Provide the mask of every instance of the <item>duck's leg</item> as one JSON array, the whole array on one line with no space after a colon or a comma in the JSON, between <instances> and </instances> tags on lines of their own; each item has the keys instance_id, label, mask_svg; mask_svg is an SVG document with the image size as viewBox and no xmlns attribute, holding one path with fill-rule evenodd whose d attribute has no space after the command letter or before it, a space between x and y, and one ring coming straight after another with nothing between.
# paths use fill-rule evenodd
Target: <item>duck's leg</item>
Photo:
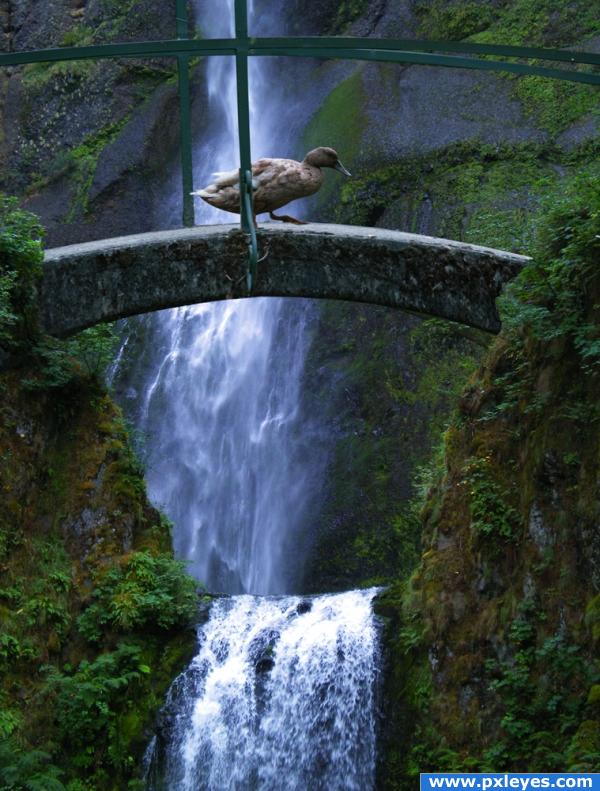
<instances>
[{"instance_id":1,"label":"duck's leg","mask_svg":"<svg viewBox=\"0 0 600 791\"><path fill-rule=\"evenodd\" d=\"M276 215L272 212L268 212L271 219L295 224L300 225L308 224L307 222L299 220L288 215Z\"/></svg>"}]
</instances>

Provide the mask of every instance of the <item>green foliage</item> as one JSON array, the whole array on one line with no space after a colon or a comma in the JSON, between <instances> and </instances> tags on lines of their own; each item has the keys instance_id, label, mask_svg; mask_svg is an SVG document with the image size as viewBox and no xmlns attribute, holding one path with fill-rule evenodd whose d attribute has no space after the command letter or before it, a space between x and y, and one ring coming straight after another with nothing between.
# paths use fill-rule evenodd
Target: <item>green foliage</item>
<instances>
[{"instance_id":1,"label":"green foliage","mask_svg":"<svg viewBox=\"0 0 600 791\"><path fill-rule=\"evenodd\" d=\"M67 354L75 359L82 368L86 376L94 378L99 378L103 376L113 359L119 341L119 337L112 322L95 326L80 332L66 343Z\"/></svg>"},{"instance_id":2,"label":"green foliage","mask_svg":"<svg viewBox=\"0 0 600 791\"><path fill-rule=\"evenodd\" d=\"M503 488L493 477L493 460L487 455L485 458L474 459L467 467L465 480L469 488L471 513L472 517L471 528L475 533L500 541L513 541L518 539L521 519L517 510L510 505L507 492Z\"/></svg>"},{"instance_id":3,"label":"green foliage","mask_svg":"<svg viewBox=\"0 0 600 791\"><path fill-rule=\"evenodd\" d=\"M595 675L579 647L568 642L565 635L559 634L547 637L537 645L536 610L532 603L524 602L520 613L511 625L507 637L511 652L510 658L502 661L491 660L487 664L487 670L493 677L489 689L497 696L502 708L501 724L502 737L487 750L484 759L484 767L488 772L517 767L527 767L528 771L564 771L568 766L567 754L570 738L576 731L587 703L579 693L579 689L592 683Z\"/></svg>"},{"instance_id":4,"label":"green foliage","mask_svg":"<svg viewBox=\"0 0 600 791\"><path fill-rule=\"evenodd\" d=\"M135 552L128 556L123 563L109 569L97 581L91 603L80 617L78 623L79 630L89 641L99 641L106 629L121 632L176 629L187 626L197 613L196 583L184 570L184 564L174 560L166 555L154 556L146 552Z\"/></svg>"},{"instance_id":5,"label":"green foliage","mask_svg":"<svg viewBox=\"0 0 600 791\"><path fill-rule=\"evenodd\" d=\"M0 791L66 791L61 779L64 773L51 762L51 756L45 752L37 750L25 751L21 750L16 743L5 739L0 739Z\"/></svg>"},{"instance_id":6,"label":"green foliage","mask_svg":"<svg viewBox=\"0 0 600 791\"><path fill-rule=\"evenodd\" d=\"M597 0L572 0L568 3L558 3L554 0L511 0L495 5L494 18L486 30L472 37L475 41L519 45L541 45L551 47L562 46L576 42L600 32L600 5Z\"/></svg>"},{"instance_id":7,"label":"green foliage","mask_svg":"<svg viewBox=\"0 0 600 791\"><path fill-rule=\"evenodd\" d=\"M21 724L22 720L22 716L18 710L12 708L6 707L7 696L3 693L0 692L0 744L2 742L13 734Z\"/></svg>"},{"instance_id":8,"label":"green foliage","mask_svg":"<svg viewBox=\"0 0 600 791\"><path fill-rule=\"evenodd\" d=\"M139 646L123 643L113 651L99 655L93 662L83 660L75 671L69 672L68 666L62 672L55 668L48 668L47 692L55 700L54 709L61 738L75 748L85 748L80 760L85 766L92 763L98 741L114 738L114 723L119 707L132 693L132 686L150 671L142 661L142 652Z\"/></svg>"},{"instance_id":9,"label":"green foliage","mask_svg":"<svg viewBox=\"0 0 600 791\"><path fill-rule=\"evenodd\" d=\"M16 344L17 337L25 337L30 330L35 318L35 289L42 272L43 251L42 244L43 230L36 216L19 209L17 199L0 194L0 347L11 348Z\"/></svg>"},{"instance_id":10,"label":"green foliage","mask_svg":"<svg viewBox=\"0 0 600 791\"><path fill-rule=\"evenodd\" d=\"M590 113L598 114L598 102L597 91L591 86L581 85L553 80L532 75L527 75L514 81L514 93L521 102L526 115L532 117L537 124L548 131L554 136L567 129L580 118Z\"/></svg>"},{"instance_id":11,"label":"green foliage","mask_svg":"<svg viewBox=\"0 0 600 791\"><path fill-rule=\"evenodd\" d=\"M24 659L29 659L35 657L35 652L29 644L23 642L16 636L4 632L0 634L0 672L10 670L14 663L18 662ZM0 725L0 733L4 729Z\"/></svg>"},{"instance_id":12,"label":"green foliage","mask_svg":"<svg viewBox=\"0 0 600 791\"><path fill-rule=\"evenodd\" d=\"M506 0L496 3L484 3L460 0L433 0L433 2L419 2L416 6L416 12L420 20L419 35L436 40L459 40L470 39L484 43L503 43L509 45L525 45L560 46L579 41L600 32L600 5L597 0L573 0L565 5L552 0Z\"/></svg>"},{"instance_id":13,"label":"green foliage","mask_svg":"<svg viewBox=\"0 0 600 791\"><path fill-rule=\"evenodd\" d=\"M368 0L340 0L336 16L330 30L331 34L337 34L342 32L354 21L364 14L368 9Z\"/></svg>"},{"instance_id":14,"label":"green foliage","mask_svg":"<svg viewBox=\"0 0 600 791\"><path fill-rule=\"evenodd\" d=\"M98 325L83 331L64 342L48 336L38 336L31 349L36 361L36 376L26 378L22 381L28 389L35 390L65 387L77 380L87 380L91 383L99 384L114 356L119 339L112 323Z\"/></svg>"},{"instance_id":15,"label":"green foliage","mask_svg":"<svg viewBox=\"0 0 600 791\"><path fill-rule=\"evenodd\" d=\"M36 375L25 379L24 383L31 389L42 389L64 387L75 380L84 378L98 382L112 359L118 340L113 324L104 324L85 330L65 342L41 335L37 325L37 285L42 272L43 252L43 229L36 215L18 209L17 199L0 194L0 347L33 361Z\"/></svg>"},{"instance_id":16,"label":"green foliage","mask_svg":"<svg viewBox=\"0 0 600 791\"><path fill-rule=\"evenodd\" d=\"M462 40L489 27L496 17L495 9L477 2L467 2L449 3L444 0L434 0L434 2L421 2L416 5L416 12L420 18L419 36L425 38L433 40Z\"/></svg>"},{"instance_id":17,"label":"green foliage","mask_svg":"<svg viewBox=\"0 0 600 791\"><path fill-rule=\"evenodd\" d=\"M545 342L561 339L571 342L580 357L583 368L590 372L600 368L600 330L594 315L595 306L589 304L588 294L597 275L597 264L600 254L600 166L594 165L564 184L562 193L546 203L546 218L538 231L533 261L508 288L500 303L504 325L515 343L519 343L526 335Z\"/></svg>"},{"instance_id":18,"label":"green foliage","mask_svg":"<svg viewBox=\"0 0 600 791\"><path fill-rule=\"evenodd\" d=\"M434 209L437 235L498 248L521 252L527 248L540 213L539 199L556 189L560 178L550 162L560 163L566 170L579 164L579 154L566 154L551 147L535 144L491 145L469 141L454 144L430 154L416 155L379 168L356 172L354 179L342 182L340 199L332 209L338 221L373 226L385 212L387 220L403 230L419 233L422 203L427 200Z\"/></svg>"}]
</instances>

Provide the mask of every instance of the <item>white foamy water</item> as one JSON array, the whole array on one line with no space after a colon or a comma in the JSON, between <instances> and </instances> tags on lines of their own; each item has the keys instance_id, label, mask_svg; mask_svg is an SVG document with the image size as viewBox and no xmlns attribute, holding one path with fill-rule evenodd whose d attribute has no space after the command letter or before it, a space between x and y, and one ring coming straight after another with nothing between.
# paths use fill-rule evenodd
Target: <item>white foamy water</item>
<instances>
[{"instance_id":1,"label":"white foamy water","mask_svg":"<svg viewBox=\"0 0 600 791\"><path fill-rule=\"evenodd\" d=\"M378 649L377 630L371 606L376 589L309 598L263 598L239 596L213 604L210 620L199 632L199 650L192 663L173 685L149 771L149 791L238 791L257 788L266 791L364 791L373 787L375 768L375 700Z\"/></svg>"}]
</instances>

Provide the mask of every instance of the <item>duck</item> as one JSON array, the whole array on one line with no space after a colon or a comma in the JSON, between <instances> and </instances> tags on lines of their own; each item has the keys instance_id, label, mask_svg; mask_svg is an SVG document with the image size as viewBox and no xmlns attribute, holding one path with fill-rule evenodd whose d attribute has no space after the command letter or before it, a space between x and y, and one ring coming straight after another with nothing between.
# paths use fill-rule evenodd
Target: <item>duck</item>
<instances>
[{"instance_id":1,"label":"duck","mask_svg":"<svg viewBox=\"0 0 600 791\"><path fill-rule=\"evenodd\" d=\"M333 168L347 177L352 176L341 162L336 151L329 147L318 147L308 152L302 161L280 158L262 158L252 164L252 179L254 220L256 226L256 215L268 212L271 219L301 225L306 223L289 215L278 215L273 212L291 201L312 195L319 190L324 180L323 168ZM239 170L214 173L215 182L190 194L199 197L212 206L227 212L240 213Z\"/></svg>"}]
</instances>

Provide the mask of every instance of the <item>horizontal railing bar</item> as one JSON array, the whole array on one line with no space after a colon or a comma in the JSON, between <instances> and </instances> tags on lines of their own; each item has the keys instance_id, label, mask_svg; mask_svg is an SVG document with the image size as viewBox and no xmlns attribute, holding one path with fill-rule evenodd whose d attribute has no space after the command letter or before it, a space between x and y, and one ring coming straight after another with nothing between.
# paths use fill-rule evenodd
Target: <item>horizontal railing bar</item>
<instances>
[{"instance_id":1,"label":"horizontal railing bar","mask_svg":"<svg viewBox=\"0 0 600 791\"><path fill-rule=\"evenodd\" d=\"M284 55L318 57L344 57L343 51L361 51L361 59L381 60L372 53L380 51L392 53L434 53L452 52L525 58L539 60L551 60L600 65L600 54L562 50L432 41L329 37L323 38L313 37L291 38L251 38L247 40L253 55ZM11 66L42 62L52 62L72 60L141 57L175 57L179 55L217 55L234 56L238 50L238 41L234 39L179 39L166 41L128 42L38 50L26 50L0 54L0 66ZM319 55L309 54L318 51Z\"/></svg>"},{"instance_id":2,"label":"horizontal railing bar","mask_svg":"<svg viewBox=\"0 0 600 791\"><path fill-rule=\"evenodd\" d=\"M529 59L559 61L600 65L600 53L546 48L537 48L503 45L480 44L476 43L402 39L374 39L363 37L278 37L264 38L250 38L250 47L255 50L269 49L274 47L279 48L368 49L413 52L452 52L468 54L494 55Z\"/></svg>"},{"instance_id":3,"label":"horizontal railing bar","mask_svg":"<svg viewBox=\"0 0 600 791\"><path fill-rule=\"evenodd\" d=\"M316 48L312 49L306 48L296 51L280 48L263 48L256 50L251 48L247 54L265 56L298 56L328 59L354 59L378 62L406 63L453 68L460 68L487 71L501 71L519 74L540 76L548 78L600 86L600 75L587 72L570 71L510 62L475 59L429 53L405 52L397 52L385 50L331 49Z\"/></svg>"},{"instance_id":4,"label":"horizontal railing bar","mask_svg":"<svg viewBox=\"0 0 600 791\"><path fill-rule=\"evenodd\" d=\"M176 57L180 55L214 55L235 56L237 51L235 39L204 39L200 40L184 39L173 40L96 45L37 50L27 50L0 54L0 66L23 65L33 63L96 59L167 57Z\"/></svg>"}]
</instances>

